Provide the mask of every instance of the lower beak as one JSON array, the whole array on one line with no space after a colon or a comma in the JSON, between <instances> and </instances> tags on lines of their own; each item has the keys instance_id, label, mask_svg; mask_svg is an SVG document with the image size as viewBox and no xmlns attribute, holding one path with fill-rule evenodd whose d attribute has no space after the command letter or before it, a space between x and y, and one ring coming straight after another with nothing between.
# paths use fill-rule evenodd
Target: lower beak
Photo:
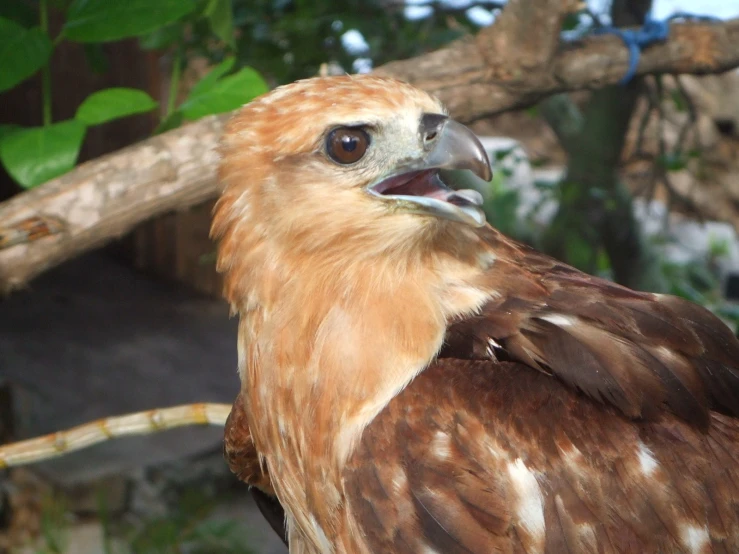
<instances>
[{"instance_id":1,"label":"lower beak","mask_svg":"<svg viewBox=\"0 0 739 554\"><path fill-rule=\"evenodd\" d=\"M469 170L485 181L492 180L492 170L487 153L479 140L469 128L444 116L436 114L425 114L422 119L419 130L425 151L422 156L397 168L392 174L366 188L370 193L397 204L406 211L435 216L479 227L485 224L485 216L481 207L483 200L479 192L472 190L452 190L439 178L439 169Z\"/></svg>"}]
</instances>

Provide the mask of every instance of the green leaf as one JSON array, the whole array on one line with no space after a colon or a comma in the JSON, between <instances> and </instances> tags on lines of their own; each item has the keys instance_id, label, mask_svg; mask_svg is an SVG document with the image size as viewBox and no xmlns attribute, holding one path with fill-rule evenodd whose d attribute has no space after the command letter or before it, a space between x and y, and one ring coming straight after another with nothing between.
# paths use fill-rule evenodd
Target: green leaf
<instances>
[{"instance_id":1,"label":"green leaf","mask_svg":"<svg viewBox=\"0 0 739 554\"><path fill-rule=\"evenodd\" d=\"M83 47L86 61L89 68L95 74L101 75L107 72L110 66L105 50L102 44L98 43L85 43Z\"/></svg>"},{"instance_id":2,"label":"green leaf","mask_svg":"<svg viewBox=\"0 0 739 554\"><path fill-rule=\"evenodd\" d=\"M85 135L86 125L76 120L69 120L44 127L40 127L17 129L10 134L3 137L0 143L0 159L10 175L24 188L31 188L65 173L74 167Z\"/></svg>"},{"instance_id":3,"label":"green leaf","mask_svg":"<svg viewBox=\"0 0 739 554\"><path fill-rule=\"evenodd\" d=\"M240 107L268 90L268 86L258 72L251 68L246 67L234 74L219 80L208 90L195 95L191 94L188 99L179 107L186 120L194 120L208 115L221 113L233 110Z\"/></svg>"},{"instance_id":4,"label":"green leaf","mask_svg":"<svg viewBox=\"0 0 739 554\"><path fill-rule=\"evenodd\" d=\"M730 241L724 238L711 235L709 236L708 255L712 258L722 258L730 256L731 246Z\"/></svg>"},{"instance_id":5,"label":"green leaf","mask_svg":"<svg viewBox=\"0 0 739 554\"><path fill-rule=\"evenodd\" d=\"M597 251L596 267L599 273L604 273L610 271L612 268L611 260L607 252L603 247Z\"/></svg>"},{"instance_id":6,"label":"green leaf","mask_svg":"<svg viewBox=\"0 0 739 554\"><path fill-rule=\"evenodd\" d=\"M534 105L527 108L524 111L529 118L535 119L539 117L540 113L540 109L538 105Z\"/></svg>"},{"instance_id":7,"label":"green leaf","mask_svg":"<svg viewBox=\"0 0 739 554\"><path fill-rule=\"evenodd\" d=\"M67 13L67 21L63 29L64 36L77 42L107 42L149 33L158 28L173 22L195 10L194 0L156 0L152 6L152 0L74 0Z\"/></svg>"},{"instance_id":8,"label":"green leaf","mask_svg":"<svg viewBox=\"0 0 739 554\"><path fill-rule=\"evenodd\" d=\"M108 72L110 68L110 64L108 61L108 57L102 44L95 42L90 42L81 46L85 53L85 60L90 71L98 75L102 75Z\"/></svg>"},{"instance_id":9,"label":"green leaf","mask_svg":"<svg viewBox=\"0 0 739 554\"><path fill-rule=\"evenodd\" d=\"M140 37L139 42L140 47L145 50L163 50L168 48L179 41L182 37L184 27L182 22L178 21L171 24L158 28L151 32Z\"/></svg>"},{"instance_id":10,"label":"green leaf","mask_svg":"<svg viewBox=\"0 0 739 554\"><path fill-rule=\"evenodd\" d=\"M483 203L483 209L489 222L502 232L507 234L511 234L515 233L517 225L517 217L516 212L517 208L520 204L520 197L518 191L501 187L498 191Z\"/></svg>"},{"instance_id":11,"label":"green leaf","mask_svg":"<svg viewBox=\"0 0 739 554\"><path fill-rule=\"evenodd\" d=\"M681 92L677 89L673 89L670 93L671 99L675 107L678 112L685 112L687 109L687 104L686 100Z\"/></svg>"},{"instance_id":12,"label":"green leaf","mask_svg":"<svg viewBox=\"0 0 739 554\"><path fill-rule=\"evenodd\" d=\"M717 312L720 316L731 320L735 322L739 322L739 306L730 304L725 304L718 307Z\"/></svg>"},{"instance_id":13,"label":"green leaf","mask_svg":"<svg viewBox=\"0 0 739 554\"><path fill-rule=\"evenodd\" d=\"M503 161L507 157L515 150L515 146L512 147L495 151L494 159L495 163Z\"/></svg>"},{"instance_id":14,"label":"green leaf","mask_svg":"<svg viewBox=\"0 0 739 554\"><path fill-rule=\"evenodd\" d=\"M218 80L232 69L236 61L234 57L227 58L217 65L204 77L191 88L188 96L192 98L199 96L211 91L211 90Z\"/></svg>"},{"instance_id":15,"label":"green leaf","mask_svg":"<svg viewBox=\"0 0 739 554\"><path fill-rule=\"evenodd\" d=\"M580 22L580 13L571 13L566 15L562 22L561 31L573 31L579 26Z\"/></svg>"},{"instance_id":16,"label":"green leaf","mask_svg":"<svg viewBox=\"0 0 739 554\"><path fill-rule=\"evenodd\" d=\"M110 88L90 94L80 106L75 116L76 119L88 125L96 125L135 114L147 112L154 109L159 105L147 93L141 90L128 88Z\"/></svg>"},{"instance_id":17,"label":"green leaf","mask_svg":"<svg viewBox=\"0 0 739 554\"><path fill-rule=\"evenodd\" d=\"M679 296L689 300L695 303L701 304L703 300L703 295L699 291L694 288L687 282L678 282L672 284L669 293L673 295Z\"/></svg>"},{"instance_id":18,"label":"green leaf","mask_svg":"<svg viewBox=\"0 0 739 554\"><path fill-rule=\"evenodd\" d=\"M235 48L234 37L233 12L231 0L209 0L205 13L214 34L233 49Z\"/></svg>"},{"instance_id":19,"label":"green leaf","mask_svg":"<svg viewBox=\"0 0 739 554\"><path fill-rule=\"evenodd\" d=\"M35 73L48 62L53 46L48 36L38 28L26 29L14 21L0 17L0 69L0 92L11 88Z\"/></svg>"},{"instance_id":20,"label":"green leaf","mask_svg":"<svg viewBox=\"0 0 739 554\"><path fill-rule=\"evenodd\" d=\"M669 153L665 155L658 157L658 163L662 165L667 171L680 171L684 169L687 165L687 160L679 153Z\"/></svg>"},{"instance_id":21,"label":"green leaf","mask_svg":"<svg viewBox=\"0 0 739 554\"><path fill-rule=\"evenodd\" d=\"M69 7L73 0L48 0L50 6L57 10L66 11Z\"/></svg>"},{"instance_id":22,"label":"green leaf","mask_svg":"<svg viewBox=\"0 0 739 554\"><path fill-rule=\"evenodd\" d=\"M170 114L167 118L161 121L153 133L155 135L174 129L178 127L182 124L183 119L183 115L181 111L177 110Z\"/></svg>"},{"instance_id":23,"label":"green leaf","mask_svg":"<svg viewBox=\"0 0 739 554\"><path fill-rule=\"evenodd\" d=\"M1 143L4 137L9 135L22 127L14 124L0 124L0 141Z\"/></svg>"},{"instance_id":24,"label":"green leaf","mask_svg":"<svg viewBox=\"0 0 739 554\"><path fill-rule=\"evenodd\" d=\"M688 265L687 269L688 277L692 286L701 291L708 291L719 286L719 280L717 276L713 274L707 266L701 263L693 263Z\"/></svg>"},{"instance_id":25,"label":"green leaf","mask_svg":"<svg viewBox=\"0 0 739 554\"><path fill-rule=\"evenodd\" d=\"M28 2L21 0L3 0L0 3L0 17L11 20L27 28L33 27L38 22L38 16L35 9L30 6Z\"/></svg>"},{"instance_id":26,"label":"green leaf","mask_svg":"<svg viewBox=\"0 0 739 554\"><path fill-rule=\"evenodd\" d=\"M584 270L589 269L597 258L597 255L592 245L580 234L573 231L568 231L564 237L564 246L566 261L577 268Z\"/></svg>"}]
</instances>

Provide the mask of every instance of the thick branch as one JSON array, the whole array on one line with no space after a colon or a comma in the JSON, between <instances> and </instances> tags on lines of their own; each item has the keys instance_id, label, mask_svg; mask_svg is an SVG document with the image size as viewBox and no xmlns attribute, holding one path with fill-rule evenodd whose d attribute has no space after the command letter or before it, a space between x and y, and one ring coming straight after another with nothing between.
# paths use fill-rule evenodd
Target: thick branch
<instances>
[{"instance_id":1,"label":"thick branch","mask_svg":"<svg viewBox=\"0 0 739 554\"><path fill-rule=\"evenodd\" d=\"M484 59L488 70L488 77L498 79L520 79L532 72L538 72L545 68L551 61L558 48L563 20L566 14L577 10L578 0L510 0L506 8L502 11L495 24L480 31L475 39L478 51Z\"/></svg>"},{"instance_id":2,"label":"thick branch","mask_svg":"<svg viewBox=\"0 0 739 554\"><path fill-rule=\"evenodd\" d=\"M511 109L524 107L552 94L572 90L595 88L618 83L628 69L629 51L616 36L594 36L577 42L562 44L549 63L541 71L512 76L507 80L493 79L489 68L474 39L459 40L447 47L417 58L389 63L378 69L378 73L399 77L440 97L454 115L462 121L471 121ZM672 25L669 40L646 49L642 55L637 75L658 73L678 74L683 73L703 74L724 72L739 65L739 18L718 24L678 23Z\"/></svg>"},{"instance_id":3,"label":"thick branch","mask_svg":"<svg viewBox=\"0 0 739 554\"><path fill-rule=\"evenodd\" d=\"M148 140L108 156L86 163L64 176L0 204L0 232L33 217L61 221L61 232L4 248L0 239L0 292L8 291L23 284L46 269L125 233L139 223L158 214L195 205L215 195L216 145L225 117L207 119ZM552 57L531 55L533 66L539 68L502 77L495 74L484 59L478 45L491 39L495 25L477 42L473 39L458 41L443 49L414 59L390 63L378 69L378 73L396 76L438 95L458 120L470 121L513 108L526 106L554 93L585 88L594 88L618 82L627 69L628 51L616 37L594 37L575 44L561 45ZM637 73L717 73L739 66L739 18L722 24L674 24L668 42L646 49ZM525 32L530 38L539 32L528 24ZM528 1L520 0L516 5L523 6Z\"/></svg>"},{"instance_id":4,"label":"thick branch","mask_svg":"<svg viewBox=\"0 0 739 554\"><path fill-rule=\"evenodd\" d=\"M195 205L217 194L215 173L217 158L215 150L226 116L207 118L81 165L67 174L0 204L0 236L16 222L22 224L32 218L54 221L55 227L51 235L0 250L0 293L16 288L40 273L83 252L99 246L130 231L137 224L159 214Z\"/></svg>"}]
</instances>

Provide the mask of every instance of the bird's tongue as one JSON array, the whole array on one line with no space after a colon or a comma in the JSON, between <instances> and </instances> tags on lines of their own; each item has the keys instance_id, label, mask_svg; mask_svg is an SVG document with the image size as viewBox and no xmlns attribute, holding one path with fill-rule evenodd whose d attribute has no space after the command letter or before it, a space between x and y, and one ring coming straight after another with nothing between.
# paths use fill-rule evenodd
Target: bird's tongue
<instances>
[{"instance_id":1,"label":"bird's tongue","mask_svg":"<svg viewBox=\"0 0 739 554\"><path fill-rule=\"evenodd\" d=\"M483 202L482 195L477 191L469 189L453 190L446 186L439 177L436 171L425 170L400 175L387 179L375 187L375 191L383 195L428 197L444 201L458 206L473 205L480 206Z\"/></svg>"}]
</instances>

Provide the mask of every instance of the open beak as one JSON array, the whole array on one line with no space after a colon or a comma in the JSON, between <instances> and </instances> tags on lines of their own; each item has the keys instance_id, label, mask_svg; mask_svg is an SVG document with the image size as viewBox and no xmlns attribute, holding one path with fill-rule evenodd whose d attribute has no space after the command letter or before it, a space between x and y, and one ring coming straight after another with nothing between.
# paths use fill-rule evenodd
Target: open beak
<instances>
[{"instance_id":1,"label":"open beak","mask_svg":"<svg viewBox=\"0 0 739 554\"><path fill-rule=\"evenodd\" d=\"M439 169L469 170L485 181L492 180L492 169L486 152L479 140L467 127L440 114L425 114L421 120L419 131L425 152L422 156L399 167L389 175L367 187L368 192L396 204L404 210L440 217L478 227L485 224L485 215L481 207L483 200L481 193L470 189L452 191L439 177Z\"/></svg>"}]
</instances>

